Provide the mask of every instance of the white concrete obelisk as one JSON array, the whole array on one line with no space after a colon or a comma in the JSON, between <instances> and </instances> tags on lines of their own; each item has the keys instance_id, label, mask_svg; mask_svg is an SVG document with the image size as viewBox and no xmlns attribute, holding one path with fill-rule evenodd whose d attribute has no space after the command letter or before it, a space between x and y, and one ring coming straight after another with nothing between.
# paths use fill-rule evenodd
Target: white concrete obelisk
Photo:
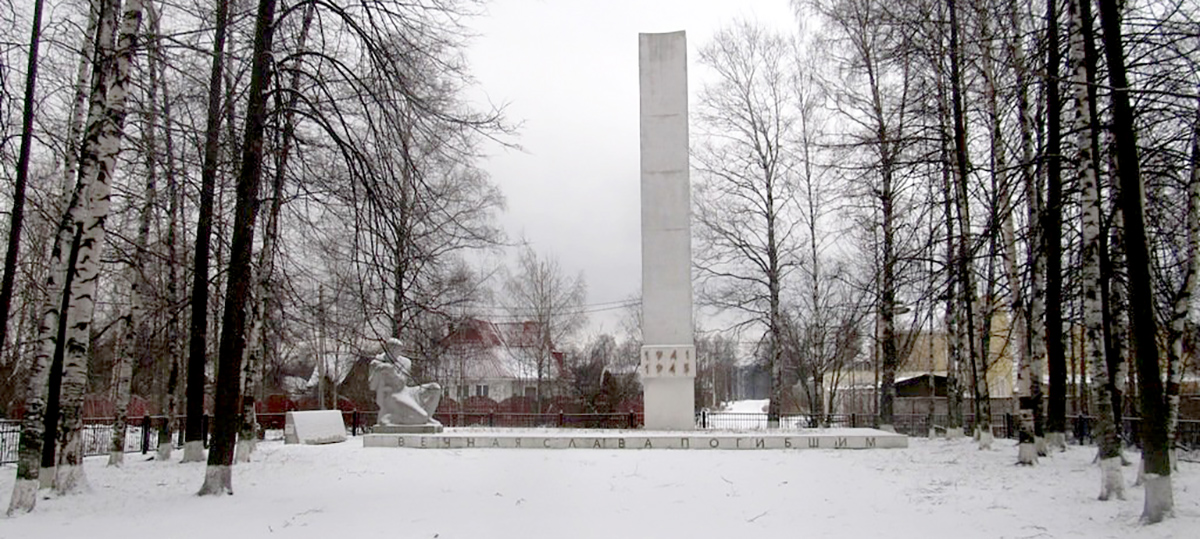
<instances>
[{"instance_id":1,"label":"white concrete obelisk","mask_svg":"<svg viewBox=\"0 0 1200 539\"><path fill-rule=\"evenodd\" d=\"M694 428L694 381L696 373L696 360L693 342L692 308L687 76L685 31L639 35L641 190L643 320L643 347L639 369L644 389L645 428L656 430L690 430Z\"/></svg>"}]
</instances>

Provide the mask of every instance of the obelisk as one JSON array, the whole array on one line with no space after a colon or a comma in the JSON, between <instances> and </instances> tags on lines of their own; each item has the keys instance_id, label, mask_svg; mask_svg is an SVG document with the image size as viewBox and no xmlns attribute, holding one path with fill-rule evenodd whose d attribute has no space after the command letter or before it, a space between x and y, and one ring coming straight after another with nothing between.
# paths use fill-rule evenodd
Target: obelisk
<instances>
[{"instance_id":1,"label":"obelisk","mask_svg":"<svg viewBox=\"0 0 1200 539\"><path fill-rule=\"evenodd\" d=\"M639 368L644 390L645 428L655 430L690 430L694 428L694 385L696 361L693 343L691 265L690 206L686 48L685 31L639 35L640 114L643 344Z\"/></svg>"}]
</instances>

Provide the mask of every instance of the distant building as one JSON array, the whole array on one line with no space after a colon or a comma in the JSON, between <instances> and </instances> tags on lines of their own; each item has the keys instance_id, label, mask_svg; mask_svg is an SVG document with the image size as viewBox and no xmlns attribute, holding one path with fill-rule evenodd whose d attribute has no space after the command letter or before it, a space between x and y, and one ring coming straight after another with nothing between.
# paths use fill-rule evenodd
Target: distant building
<instances>
[{"instance_id":1,"label":"distant building","mask_svg":"<svg viewBox=\"0 0 1200 539\"><path fill-rule=\"evenodd\" d=\"M943 331L928 332L898 332L896 336L900 355L900 364L896 373L897 397L895 413L904 414L913 413L924 414L928 412L932 400L938 414L945 414L948 355L947 334ZM992 401L1008 401L1013 397L1015 379L1014 356L1016 340L1010 329L1006 315L998 315L993 318L989 346L986 377L989 395ZM880 382L874 365L869 359L855 363L854 367L841 374L837 391L837 401L827 408L835 413L871 413L875 412L876 388ZM964 362L956 375L965 402L973 398L971 386L972 376L970 363ZM1002 413L994 404L993 413ZM964 349L962 355L965 361L967 353ZM971 411L965 407L964 413Z\"/></svg>"},{"instance_id":2,"label":"distant building","mask_svg":"<svg viewBox=\"0 0 1200 539\"><path fill-rule=\"evenodd\" d=\"M452 327L443 341L445 351L434 370L433 378L443 386L444 397L460 403L475 398L486 398L497 403L516 398L537 399L539 357L543 352L539 328L535 322L499 323L476 319L467 319ZM544 402L563 393L565 387L563 353L550 342L546 355L542 360L542 389Z\"/></svg>"}]
</instances>

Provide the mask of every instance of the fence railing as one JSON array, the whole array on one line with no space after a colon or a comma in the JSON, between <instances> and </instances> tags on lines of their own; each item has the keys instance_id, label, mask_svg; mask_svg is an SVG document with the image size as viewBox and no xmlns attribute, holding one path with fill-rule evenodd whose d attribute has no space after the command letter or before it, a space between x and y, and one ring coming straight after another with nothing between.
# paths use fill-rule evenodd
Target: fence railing
<instances>
[{"instance_id":1,"label":"fence railing","mask_svg":"<svg viewBox=\"0 0 1200 539\"><path fill-rule=\"evenodd\" d=\"M644 415L639 413L573 413L444 412L435 414L435 418L450 427L637 429L644 425ZM814 428L822 425L821 417L813 415L782 415L776 424L766 413L702 411L696 415L696 428L702 429L752 430ZM124 451L128 453L147 453L157 447L159 430L167 419L164 415L127 419ZM84 419L83 440L85 457L108 454L112 433L112 419ZM892 424L898 433L921 437L928 436L931 427L948 425L947 415L895 414ZM20 421L0 419L0 464L16 463L20 434ZM829 414L824 417L824 426L832 428L876 427L876 416L861 414ZM350 435L370 433L377 420L377 412L343 412L343 418ZM1180 420L1175 443L1179 448L1200 449L1200 420ZM1096 418L1087 416L1071 416L1066 419L1077 443L1090 443ZM1017 420L1013 414L994 414L991 423L993 434L1000 438L1016 438ZM1140 446L1140 418L1123 418L1120 431L1122 439L1129 445ZM286 413L259 413L259 437L267 430L283 430ZM173 447L183 446L185 417L177 417L175 428L171 429ZM963 431L970 432L975 428L974 414L964 414ZM202 420L203 443L207 446L210 421L207 415Z\"/></svg>"}]
</instances>

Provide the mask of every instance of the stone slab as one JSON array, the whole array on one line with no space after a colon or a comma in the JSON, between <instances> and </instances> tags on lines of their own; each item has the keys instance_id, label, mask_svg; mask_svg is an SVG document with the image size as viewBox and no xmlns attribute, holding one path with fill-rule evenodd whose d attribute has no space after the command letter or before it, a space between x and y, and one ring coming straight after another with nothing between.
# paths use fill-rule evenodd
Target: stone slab
<instances>
[{"instance_id":1,"label":"stone slab","mask_svg":"<svg viewBox=\"0 0 1200 539\"><path fill-rule=\"evenodd\" d=\"M701 431L661 432L630 430L563 432L450 431L434 435L410 434L371 434L363 436L363 447L413 448L420 449L599 449L617 450L640 449L716 450L861 449L907 448L908 436L872 429L832 429L827 431L755 432Z\"/></svg>"},{"instance_id":2,"label":"stone slab","mask_svg":"<svg viewBox=\"0 0 1200 539\"><path fill-rule=\"evenodd\" d=\"M437 424L427 424L423 425L375 425L372 429L373 433L382 434L431 434L440 433L444 431L443 425Z\"/></svg>"},{"instance_id":3,"label":"stone slab","mask_svg":"<svg viewBox=\"0 0 1200 539\"><path fill-rule=\"evenodd\" d=\"M316 444L335 443L345 441L347 437L346 430L342 413L336 410L321 410L317 411L292 411L286 413L285 430L285 444Z\"/></svg>"}]
</instances>

